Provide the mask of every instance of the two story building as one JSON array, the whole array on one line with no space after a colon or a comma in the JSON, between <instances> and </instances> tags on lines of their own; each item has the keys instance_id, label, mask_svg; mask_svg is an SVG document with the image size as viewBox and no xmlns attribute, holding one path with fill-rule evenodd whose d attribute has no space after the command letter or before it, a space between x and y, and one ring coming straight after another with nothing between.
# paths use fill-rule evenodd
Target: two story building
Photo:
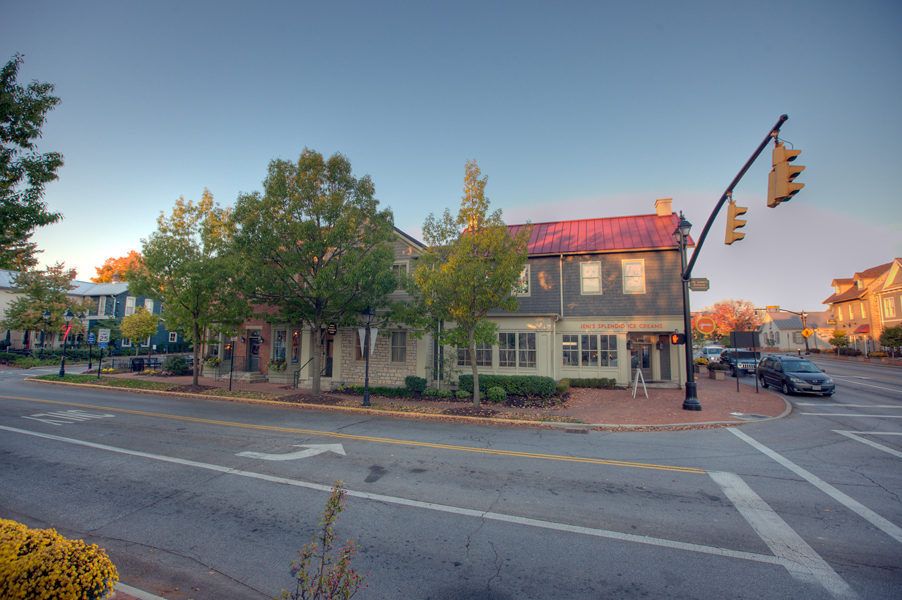
<instances>
[{"instance_id":1,"label":"two story building","mask_svg":"<svg viewBox=\"0 0 902 600\"><path fill-rule=\"evenodd\" d=\"M836 323L834 328L846 331L851 343L851 347L865 354L879 348L878 341L882 328L881 313L877 291L882 289L893 263L886 263L854 274L852 278L834 279L831 284L835 292L822 303L829 305Z\"/></svg>"}]
</instances>

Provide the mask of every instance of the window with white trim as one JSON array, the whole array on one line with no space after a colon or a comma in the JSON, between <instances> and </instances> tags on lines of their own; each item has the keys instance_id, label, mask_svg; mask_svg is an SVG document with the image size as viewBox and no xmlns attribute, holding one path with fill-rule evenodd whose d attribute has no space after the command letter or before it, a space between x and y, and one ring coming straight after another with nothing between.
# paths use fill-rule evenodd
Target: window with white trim
<instances>
[{"instance_id":1,"label":"window with white trim","mask_svg":"<svg viewBox=\"0 0 902 600\"><path fill-rule=\"evenodd\" d=\"M862 300L862 302L860 302L860 308L861 318L865 320L866 316L865 304Z\"/></svg>"},{"instance_id":2,"label":"window with white trim","mask_svg":"<svg viewBox=\"0 0 902 600\"><path fill-rule=\"evenodd\" d=\"M406 363L407 359L406 351L407 351L407 332L392 332L391 341L391 362L396 363Z\"/></svg>"},{"instance_id":3,"label":"window with white trim","mask_svg":"<svg viewBox=\"0 0 902 600\"><path fill-rule=\"evenodd\" d=\"M129 316L135 313L135 306L136 298L131 296L127 296L126 299L125 309L124 316Z\"/></svg>"},{"instance_id":4,"label":"window with white trim","mask_svg":"<svg viewBox=\"0 0 902 600\"><path fill-rule=\"evenodd\" d=\"M530 296L530 265L527 264L521 273L514 287L514 293L518 296Z\"/></svg>"},{"instance_id":5,"label":"window with white trim","mask_svg":"<svg viewBox=\"0 0 902 600\"><path fill-rule=\"evenodd\" d=\"M883 303L884 317L888 318L895 317L896 313L895 308L895 302L893 297L888 297L883 299Z\"/></svg>"},{"instance_id":6,"label":"window with white trim","mask_svg":"<svg viewBox=\"0 0 902 600\"><path fill-rule=\"evenodd\" d=\"M848 310L849 320L854 320L854 315L852 303L848 305Z\"/></svg>"},{"instance_id":7,"label":"window with white trim","mask_svg":"<svg viewBox=\"0 0 902 600\"><path fill-rule=\"evenodd\" d=\"M644 263L644 259L622 261L623 277L623 294L644 294L646 289Z\"/></svg>"},{"instance_id":8,"label":"window with white trim","mask_svg":"<svg viewBox=\"0 0 902 600\"><path fill-rule=\"evenodd\" d=\"M282 330L275 331L275 335L272 360L276 362L286 362L287 332L288 331Z\"/></svg>"},{"instance_id":9,"label":"window with white trim","mask_svg":"<svg viewBox=\"0 0 902 600\"><path fill-rule=\"evenodd\" d=\"M397 282L396 286L396 290L402 290L405 282L408 275L409 263L405 261L406 262L397 262L392 265L392 270Z\"/></svg>"},{"instance_id":10,"label":"window with white trim","mask_svg":"<svg viewBox=\"0 0 902 600\"><path fill-rule=\"evenodd\" d=\"M121 342L121 347L123 347L127 348L132 346L132 343L130 339L122 339Z\"/></svg>"},{"instance_id":11,"label":"window with white trim","mask_svg":"<svg viewBox=\"0 0 902 600\"><path fill-rule=\"evenodd\" d=\"M168 332L168 342L173 343L177 342L177 338L178 336L177 332Z\"/></svg>"},{"instance_id":12,"label":"window with white trim","mask_svg":"<svg viewBox=\"0 0 902 600\"><path fill-rule=\"evenodd\" d=\"M801 344L804 343L804 339L801 332L793 332L793 342L797 344Z\"/></svg>"},{"instance_id":13,"label":"window with white trim","mask_svg":"<svg viewBox=\"0 0 902 600\"><path fill-rule=\"evenodd\" d=\"M601 262L584 262L580 264L581 295L602 294L601 267Z\"/></svg>"},{"instance_id":14,"label":"window with white trim","mask_svg":"<svg viewBox=\"0 0 902 600\"><path fill-rule=\"evenodd\" d=\"M476 366L481 366L492 367L492 346L489 344L476 344ZM462 347L458 347L458 366L472 366L470 359L470 352L468 348Z\"/></svg>"},{"instance_id":15,"label":"window with white trim","mask_svg":"<svg viewBox=\"0 0 902 600\"><path fill-rule=\"evenodd\" d=\"M574 366L578 365L579 355L579 336L574 334L565 334L562 336L563 356L563 366Z\"/></svg>"},{"instance_id":16,"label":"window with white trim","mask_svg":"<svg viewBox=\"0 0 902 600\"><path fill-rule=\"evenodd\" d=\"M104 296L98 297L98 307L97 312L98 316L104 316L106 313L106 302L107 298Z\"/></svg>"},{"instance_id":17,"label":"window with white trim","mask_svg":"<svg viewBox=\"0 0 902 600\"><path fill-rule=\"evenodd\" d=\"M528 333L502 332L498 334L499 354L499 367L530 368L536 368L536 333ZM572 364L576 365L577 355L571 355ZM574 338L577 336L564 336L564 340Z\"/></svg>"},{"instance_id":18,"label":"window with white trim","mask_svg":"<svg viewBox=\"0 0 902 600\"><path fill-rule=\"evenodd\" d=\"M147 340L142 341L139 347L146 348L150 346L151 338L149 337L145 339Z\"/></svg>"},{"instance_id":19,"label":"window with white trim","mask_svg":"<svg viewBox=\"0 0 902 600\"><path fill-rule=\"evenodd\" d=\"M152 299L145 299L144 303L144 307L147 312L152 314L154 309L154 300Z\"/></svg>"}]
</instances>

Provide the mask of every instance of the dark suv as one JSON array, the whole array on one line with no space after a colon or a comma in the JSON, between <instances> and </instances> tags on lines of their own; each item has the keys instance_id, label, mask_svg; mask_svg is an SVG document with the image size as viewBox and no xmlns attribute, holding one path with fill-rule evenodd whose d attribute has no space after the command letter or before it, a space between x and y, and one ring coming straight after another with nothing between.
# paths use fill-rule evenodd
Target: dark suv
<instances>
[{"instance_id":1,"label":"dark suv","mask_svg":"<svg viewBox=\"0 0 902 600\"><path fill-rule=\"evenodd\" d=\"M760 358L760 353L752 351L746 350L726 349L721 352L719 359L720 363L728 367L733 377L737 377L739 375L752 374L756 372L756 367Z\"/></svg>"},{"instance_id":2,"label":"dark suv","mask_svg":"<svg viewBox=\"0 0 902 600\"><path fill-rule=\"evenodd\" d=\"M758 366L758 377L762 387L766 388L770 385L781 388L784 394L799 393L819 393L827 397L832 396L835 390L835 384L828 376L809 360L792 356L769 356L762 359Z\"/></svg>"}]
</instances>

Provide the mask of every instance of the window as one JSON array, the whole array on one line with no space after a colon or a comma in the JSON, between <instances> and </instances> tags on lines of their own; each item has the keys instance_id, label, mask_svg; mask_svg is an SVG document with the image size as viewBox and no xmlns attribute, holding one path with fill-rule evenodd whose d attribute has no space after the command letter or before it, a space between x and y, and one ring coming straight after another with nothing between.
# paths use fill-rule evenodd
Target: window
<instances>
[{"instance_id":1,"label":"window","mask_svg":"<svg viewBox=\"0 0 902 600\"><path fill-rule=\"evenodd\" d=\"M144 303L144 307L147 312L152 314L154 309L154 300L152 299L145 299Z\"/></svg>"},{"instance_id":2,"label":"window","mask_svg":"<svg viewBox=\"0 0 902 600\"><path fill-rule=\"evenodd\" d=\"M365 361L366 357L363 352L362 349L361 335L356 331L355 340L355 360L360 361ZM371 338L370 341L372 346L374 332L371 329L370 334Z\"/></svg>"},{"instance_id":3,"label":"window","mask_svg":"<svg viewBox=\"0 0 902 600\"><path fill-rule=\"evenodd\" d=\"M519 296L530 296L530 265L526 265L521 273L519 278L515 284L514 293Z\"/></svg>"},{"instance_id":4,"label":"window","mask_svg":"<svg viewBox=\"0 0 902 600\"><path fill-rule=\"evenodd\" d=\"M287 332L283 330L279 330L275 332L275 336L272 360L278 362L286 362L286 344Z\"/></svg>"},{"instance_id":5,"label":"window","mask_svg":"<svg viewBox=\"0 0 902 600\"><path fill-rule=\"evenodd\" d=\"M581 357L580 366L598 367L598 335L581 335Z\"/></svg>"},{"instance_id":6,"label":"window","mask_svg":"<svg viewBox=\"0 0 902 600\"><path fill-rule=\"evenodd\" d=\"M147 340L142 341L139 347L146 348L150 346L151 338L149 337L145 339Z\"/></svg>"},{"instance_id":7,"label":"window","mask_svg":"<svg viewBox=\"0 0 902 600\"><path fill-rule=\"evenodd\" d=\"M536 368L536 333L499 333L499 367ZM576 364L574 355L572 364ZM569 337L575 338L578 336L571 336Z\"/></svg>"},{"instance_id":8,"label":"window","mask_svg":"<svg viewBox=\"0 0 902 600\"><path fill-rule=\"evenodd\" d=\"M406 363L407 359L406 353L407 347L407 332L392 332L391 343L391 362L396 363Z\"/></svg>"},{"instance_id":9,"label":"window","mask_svg":"<svg viewBox=\"0 0 902 600\"><path fill-rule=\"evenodd\" d=\"M849 320L854 320L854 316L853 307L851 304L848 306L848 310Z\"/></svg>"},{"instance_id":10,"label":"window","mask_svg":"<svg viewBox=\"0 0 902 600\"><path fill-rule=\"evenodd\" d=\"M518 333L518 367L532 368L536 367L536 333Z\"/></svg>"},{"instance_id":11,"label":"window","mask_svg":"<svg viewBox=\"0 0 902 600\"><path fill-rule=\"evenodd\" d=\"M776 331L775 334L775 341L778 346L780 343L780 331Z\"/></svg>"},{"instance_id":12,"label":"window","mask_svg":"<svg viewBox=\"0 0 902 600\"><path fill-rule=\"evenodd\" d=\"M860 309L861 317L862 319L866 319L865 303L863 301L861 302L860 303Z\"/></svg>"},{"instance_id":13,"label":"window","mask_svg":"<svg viewBox=\"0 0 902 600\"><path fill-rule=\"evenodd\" d=\"M579 335L566 334L562 336L563 344L563 365L578 365L579 347Z\"/></svg>"},{"instance_id":14,"label":"window","mask_svg":"<svg viewBox=\"0 0 902 600\"><path fill-rule=\"evenodd\" d=\"M104 316L106 313L106 297L102 296L98 298L98 307L97 312L98 316Z\"/></svg>"},{"instance_id":15,"label":"window","mask_svg":"<svg viewBox=\"0 0 902 600\"><path fill-rule=\"evenodd\" d=\"M840 306L836 309L836 313L838 316L838 321L841 322L843 321L843 312Z\"/></svg>"},{"instance_id":16,"label":"window","mask_svg":"<svg viewBox=\"0 0 902 600\"><path fill-rule=\"evenodd\" d=\"M403 289L404 283L407 277L408 273L408 265L407 261L402 263L394 263L392 267L393 274L394 274L397 281L397 285L396 290Z\"/></svg>"},{"instance_id":17,"label":"window","mask_svg":"<svg viewBox=\"0 0 902 600\"><path fill-rule=\"evenodd\" d=\"M299 341L300 343L301 330L293 330L292 335L292 345L291 362L295 364L300 362L300 348Z\"/></svg>"},{"instance_id":18,"label":"window","mask_svg":"<svg viewBox=\"0 0 902 600\"><path fill-rule=\"evenodd\" d=\"M121 342L121 347L127 348L132 346L131 340L129 339L122 339Z\"/></svg>"},{"instance_id":19,"label":"window","mask_svg":"<svg viewBox=\"0 0 902 600\"><path fill-rule=\"evenodd\" d=\"M884 317L895 317L895 305L894 298L890 297L883 299L883 303Z\"/></svg>"},{"instance_id":20,"label":"window","mask_svg":"<svg viewBox=\"0 0 902 600\"><path fill-rule=\"evenodd\" d=\"M587 262L580 264L581 286L581 292L583 295L590 294L602 294L601 275L601 269L600 262Z\"/></svg>"},{"instance_id":21,"label":"window","mask_svg":"<svg viewBox=\"0 0 902 600\"><path fill-rule=\"evenodd\" d=\"M492 367L492 346L488 344L477 344L476 349L476 366L481 366ZM468 348L458 347L458 365L467 366L472 366L470 359L470 353Z\"/></svg>"},{"instance_id":22,"label":"window","mask_svg":"<svg viewBox=\"0 0 902 600\"><path fill-rule=\"evenodd\" d=\"M168 335L168 342L173 343L177 342L177 332L169 332Z\"/></svg>"},{"instance_id":23,"label":"window","mask_svg":"<svg viewBox=\"0 0 902 600\"><path fill-rule=\"evenodd\" d=\"M605 367L618 367L617 356L617 337L614 335L600 335L599 354L599 358L600 366Z\"/></svg>"},{"instance_id":24,"label":"window","mask_svg":"<svg viewBox=\"0 0 902 600\"><path fill-rule=\"evenodd\" d=\"M136 298L129 295L126 299L125 311L124 315L127 316L134 314L135 310L135 306Z\"/></svg>"},{"instance_id":25,"label":"window","mask_svg":"<svg viewBox=\"0 0 902 600\"><path fill-rule=\"evenodd\" d=\"M499 333L499 367L516 367L516 333ZM573 364L576 364L576 355L573 358ZM570 337L576 338L575 335Z\"/></svg>"},{"instance_id":26,"label":"window","mask_svg":"<svg viewBox=\"0 0 902 600\"><path fill-rule=\"evenodd\" d=\"M644 260L622 260L623 270L623 294L637 294L646 293L644 264Z\"/></svg>"},{"instance_id":27,"label":"window","mask_svg":"<svg viewBox=\"0 0 902 600\"><path fill-rule=\"evenodd\" d=\"M804 343L804 339L801 333L802 332L793 332L793 343L800 344Z\"/></svg>"}]
</instances>

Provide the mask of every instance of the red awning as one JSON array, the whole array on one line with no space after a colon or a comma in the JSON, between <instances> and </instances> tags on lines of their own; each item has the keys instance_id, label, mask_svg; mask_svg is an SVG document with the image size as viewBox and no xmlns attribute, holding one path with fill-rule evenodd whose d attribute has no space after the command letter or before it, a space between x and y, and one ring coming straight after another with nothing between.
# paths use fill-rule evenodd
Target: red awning
<instances>
[{"instance_id":1,"label":"red awning","mask_svg":"<svg viewBox=\"0 0 902 600\"><path fill-rule=\"evenodd\" d=\"M854 334L869 334L869 326L870 325L866 324L858 327L853 333Z\"/></svg>"}]
</instances>

